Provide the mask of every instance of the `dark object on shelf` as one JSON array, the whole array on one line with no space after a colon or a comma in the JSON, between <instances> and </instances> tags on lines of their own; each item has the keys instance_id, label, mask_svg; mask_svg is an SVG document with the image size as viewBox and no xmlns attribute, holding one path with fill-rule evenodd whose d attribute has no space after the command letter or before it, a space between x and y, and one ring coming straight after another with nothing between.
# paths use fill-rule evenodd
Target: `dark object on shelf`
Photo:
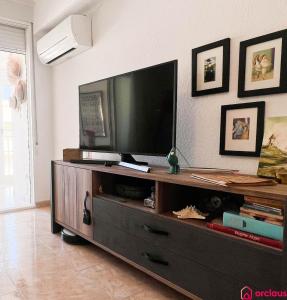
<instances>
[{"instance_id":1,"label":"dark object on shelf","mask_svg":"<svg viewBox=\"0 0 287 300\"><path fill-rule=\"evenodd\" d=\"M67 243L77 245L83 245L88 243L89 242L79 236L64 228L63 228L61 232L61 236L62 240L66 242Z\"/></svg>"},{"instance_id":2,"label":"dark object on shelf","mask_svg":"<svg viewBox=\"0 0 287 300\"><path fill-rule=\"evenodd\" d=\"M244 201L242 197L231 196L230 194L218 193L212 193L199 198L202 200L194 202L197 209L204 213L209 213L205 220L209 221L222 216L223 212L227 210L232 210L238 212L240 211L240 205L241 207Z\"/></svg>"},{"instance_id":3,"label":"dark object on shelf","mask_svg":"<svg viewBox=\"0 0 287 300\"><path fill-rule=\"evenodd\" d=\"M229 105L225 105L221 107L221 118L220 141L220 148L219 153L222 155L247 156L257 157L260 156L264 130L265 102L261 101L262 102L256 102L240 104ZM256 134L253 134L254 138L253 138L251 147L245 148L244 149L244 145L249 138L250 140L252 133L250 128L256 128ZM232 110L237 111L237 115L233 114L232 119L228 118L228 112L230 112L230 117L232 113ZM236 149L237 145L243 146L240 149ZM257 118L252 117L255 114ZM247 112L244 115L244 110Z\"/></svg>"},{"instance_id":4,"label":"dark object on shelf","mask_svg":"<svg viewBox=\"0 0 287 300\"><path fill-rule=\"evenodd\" d=\"M124 184L116 184L116 191L119 196L128 198L139 199L144 199L146 196L147 198L148 192L147 187L143 186L136 186Z\"/></svg>"},{"instance_id":5,"label":"dark object on shelf","mask_svg":"<svg viewBox=\"0 0 287 300\"><path fill-rule=\"evenodd\" d=\"M178 174L180 170L180 168L178 164L178 158L176 154L176 148L172 148L167 157L167 160L170 166L169 173L172 174Z\"/></svg>"},{"instance_id":6,"label":"dark object on shelf","mask_svg":"<svg viewBox=\"0 0 287 300\"><path fill-rule=\"evenodd\" d=\"M239 69L238 84L238 97L245 97L282 93L287 93L287 83L286 79L287 67L287 55L285 50L287 41L287 29L272 33L247 40L240 43ZM268 46L265 45L268 41Z\"/></svg>"},{"instance_id":7,"label":"dark object on shelf","mask_svg":"<svg viewBox=\"0 0 287 300\"><path fill-rule=\"evenodd\" d=\"M206 206L206 210L210 212L213 212L223 207L223 198L220 197L215 195L216 196L211 196L210 199L209 197L205 203Z\"/></svg>"},{"instance_id":8,"label":"dark object on shelf","mask_svg":"<svg viewBox=\"0 0 287 300\"><path fill-rule=\"evenodd\" d=\"M192 96L199 96L225 92L229 92L229 84L230 62L230 37L222 40L209 44L193 49L192 50ZM220 74L215 74L219 72L219 65L222 65L222 69ZM204 57L204 52L208 51L209 55ZM220 54L218 50L221 47L222 49ZM198 59L199 55L203 58ZM198 75L203 73L203 76Z\"/></svg>"},{"instance_id":9,"label":"dark object on shelf","mask_svg":"<svg viewBox=\"0 0 287 300\"><path fill-rule=\"evenodd\" d=\"M108 166L117 165L118 163L118 161L99 160L89 159L74 159L70 160L71 163L84 164L96 164Z\"/></svg>"},{"instance_id":10,"label":"dark object on shelf","mask_svg":"<svg viewBox=\"0 0 287 300\"><path fill-rule=\"evenodd\" d=\"M89 192L87 190L86 195L84 201L83 217L83 223L87 225L91 225L91 213L87 208L86 203L89 196Z\"/></svg>"}]
</instances>

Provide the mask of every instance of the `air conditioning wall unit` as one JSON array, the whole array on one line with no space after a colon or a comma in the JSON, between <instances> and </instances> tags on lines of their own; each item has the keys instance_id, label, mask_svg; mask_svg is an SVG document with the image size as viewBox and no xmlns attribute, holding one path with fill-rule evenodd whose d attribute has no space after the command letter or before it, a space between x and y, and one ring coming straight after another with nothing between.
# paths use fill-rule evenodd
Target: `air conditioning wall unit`
<instances>
[{"instance_id":1,"label":"air conditioning wall unit","mask_svg":"<svg viewBox=\"0 0 287 300\"><path fill-rule=\"evenodd\" d=\"M40 61L44 64L48 64L53 65L61 62L86 50L92 47L91 21L90 17L85 16L81 15L71 15L64 20L45 35L37 41L37 50L39 57Z\"/></svg>"}]
</instances>

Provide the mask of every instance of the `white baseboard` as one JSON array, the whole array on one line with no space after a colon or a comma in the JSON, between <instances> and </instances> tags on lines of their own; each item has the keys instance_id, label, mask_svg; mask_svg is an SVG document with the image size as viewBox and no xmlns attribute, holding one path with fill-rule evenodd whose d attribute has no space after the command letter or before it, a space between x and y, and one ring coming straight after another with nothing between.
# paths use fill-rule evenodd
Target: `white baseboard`
<instances>
[{"instance_id":1,"label":"white baseboard","mask_svg":"<svg viewBox=\"0 0 287 300\"><path fill-rule=\"evenodd\" d=\"M13 208L7 209L0 211L0 214L4 213L8 213L17 212L21 211L35 208L35 205L26 205L28 206Z\"/></svg>"},{"instance_id":2,"label":"white baseboard","mask_svg":"<svg viewBox=\"0 0 287 300\"><path fill-rule=\"evenodd\" d=\"M45 201L40 201L35 203L36 208L38 208L50 206L50 200L43 200Z\"/></svg>"}]
</instances>

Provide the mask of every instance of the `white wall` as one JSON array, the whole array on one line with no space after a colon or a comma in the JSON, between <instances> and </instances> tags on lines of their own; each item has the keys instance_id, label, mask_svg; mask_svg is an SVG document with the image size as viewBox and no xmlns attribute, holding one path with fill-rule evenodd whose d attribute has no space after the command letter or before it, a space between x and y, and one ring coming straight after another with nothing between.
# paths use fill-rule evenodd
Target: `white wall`
<instances>
[{"instance_id":1,"label":"white wall","mask_svg":"<svg viewBox=\"0 0 287 300\"><path fill-rule=\"evenodd\" d=\"M249 173L256 173L258 159L226 156L219 156L220 106L226 104L262 100L266 100L266 116L287 115L287 94L247 98L243 100L237 98L238 59L239 53L239 42L243 40L286 28L287 1L281 0L220 0L213 1L206 0L106 0L93 12L93 31L94 47L82 54L53 68L53 105L54 127L54 158L62 159L62 148L78 147L78 85L121 73L178 58L179 67L178 72L178 108L177 145L193 165L198 166L213 167L236 168ZM191 96L191 49L227 37L231 37L231 66L230 89L229 93L193 98Z\"/></svg>"},{"instance_id":2,"label":"white wall","mask_svg":"<svg viewBox=\"0 0 287 300\"><path fill-rule=\"evenodd\" d=\"M34 140L34 149L34 172L35 194L35 201L38 202L49 200L50 198L51 161L53 157L53 130L52 132L53 124L52 99L52 76L51 70L48 66L44 66L38 59L36 54L34 59L35 69L35 97L36 105L37 127L37 135Z\"/></svg>"},{"instance_id":3,"label":"white wall","mask_svg":"<svg viewBox=\"0 0 287 300\"><path fill-rule=\"evenodd\" d=\"M5 0L0 0L0 16L4 18L21 21L32 22L33 18L33 9L32 5L28 5L22 4L16 2Z\"/></svg>"}]
</instances>

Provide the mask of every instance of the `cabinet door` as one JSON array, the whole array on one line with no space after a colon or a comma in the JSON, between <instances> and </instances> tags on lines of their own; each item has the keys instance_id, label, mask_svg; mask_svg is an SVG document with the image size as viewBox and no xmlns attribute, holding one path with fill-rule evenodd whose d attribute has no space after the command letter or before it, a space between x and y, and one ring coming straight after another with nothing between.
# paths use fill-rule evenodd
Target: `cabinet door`
<instances>
[{"instance_id":1,"label":"cabinet door","mask_svg":"<svg viewBox=\"0 0 287 300\"><path fill-rule=\"evenodd\" d=\"M67 225L71 226L72 228L76 228L77 206L77 176L76 169L77 168L64 166L64 198L64 223Z\"/></svg>"},{"instance_id":2,"label":"cabinet door","mask_svg":"<svg viewBox=\"0 0 287 300\"><path fill-rule=\"evenodd\" d=\"M86 202L87 209L90 211L91 215L91 219L93 223L93 221L92 212L93 214L92 203L92 171L78 168L77 171L77 227L76 229L80 232L88 237L92 238L93 236L93 227L92 223L89 225L84 224L83 221L83 215L84 203L86 196L86 194L88 194Z\"/></svg>"},{"instance_id":3,"label":"cabinet door","mask_svg":"<svg viewBox=\"0 0 287 300\"><path fill-rule=\"evenodd\" d=\"M64 215L65 210L64 201L64 193L63 174L63 166L55 164L54 167L54 176L53 180L54 192L54 198L55 216L55 220L64 223L65 213Z\"/></svg>"}]
</instances>

